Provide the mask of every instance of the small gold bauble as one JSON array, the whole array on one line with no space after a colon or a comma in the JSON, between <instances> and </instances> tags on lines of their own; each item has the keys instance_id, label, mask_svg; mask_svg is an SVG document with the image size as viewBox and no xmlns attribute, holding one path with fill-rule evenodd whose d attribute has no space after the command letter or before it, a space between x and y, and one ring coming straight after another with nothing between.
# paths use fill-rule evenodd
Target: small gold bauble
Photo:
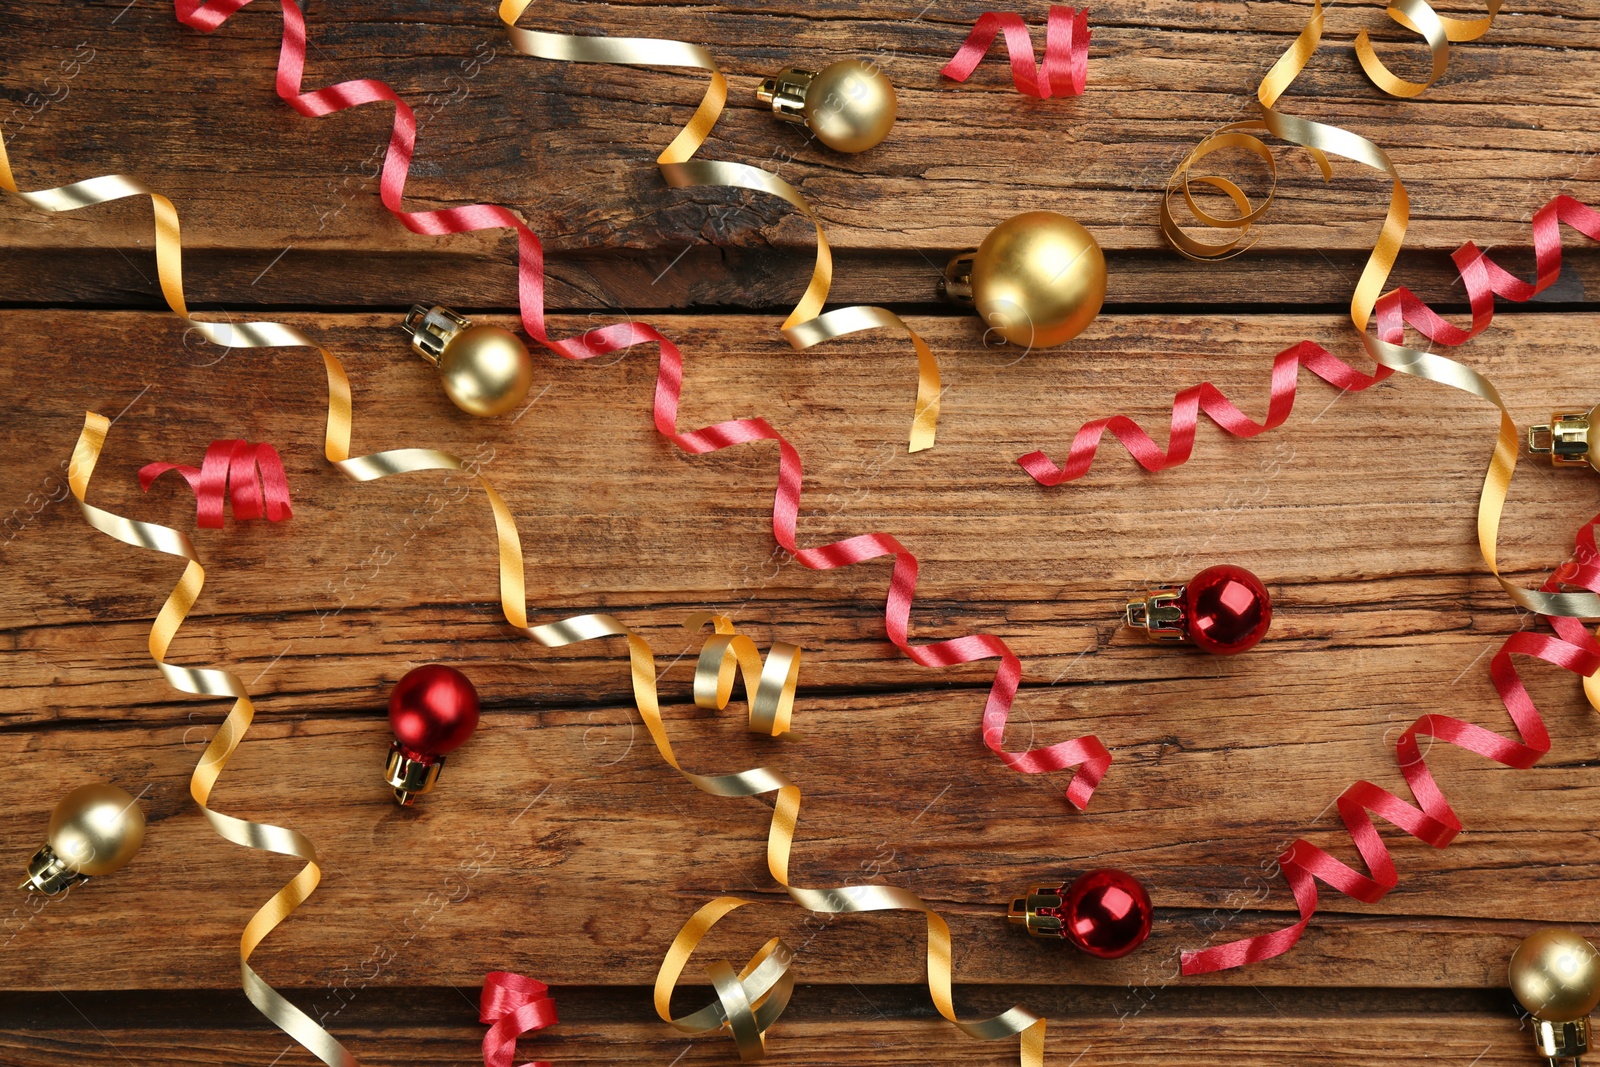
<instances>
[{"instance_id":1,"label":"small gold bauble","mask_svg":"<svg viewBox=\"0 0 1600 1067\"><path fill-rule=\"evenodd\" d=\"M460 409L477 416L492 417L506 413L520 404L530 389L533 379L533 363L527 348L519 338L503 328L482 324L469 326L450 338L438 360L438 369L445 392Z\"/></svg>"},{"instance_id":2,"label":"small gold bauble","mask_svg":"<svg viewBox=\"0 0 1600 1067\"><path fill-rule=\"evenodd\" d=\"M49 824L48 843L55 856L76 873L93 877L111 873L125 865L143 844L145 819L134 798L120 788L99 782L72 790L54 809Z\"/></svg>"},{"instance_id":3,"label":"small gold bauble","mask_svg":"<svg viewBox=\"0 0 1600 1067\"><path fill-rule=\"evenodd\" d=\"M862 152L876 146L888 136L897 116L897 99L892 85L879 67L861 60L846 60L831 64L818 72L806 89L803 112L807 125L825 145L837 151L848 153Z\"/></svg>"},{"instance_id":4,"label":"small gold bauble","mask_svg":"<svg viewBox=\"0 0 1600 1067\"><path fill-rule=\"evenodd\" d=\"M1099 314L1106 292L1106 268L1103 253L1094 238L1079 223L1055 212L1035 211L1014 216L992 229L977 250L972 264L970 285L973 303L983 321L1007 341L1025 347L1042 348L1060 345L1079 334Z\"/></svg>"},{"instance_id":5,"label":"small gold bauble","mask_svg":"<svg viewBox=\"0 0 1600 1067\"><path fill-rule=\"evenodd\" d=\"M1547 1022L1573 1022L1587 1017L1600 1002L1600 956L1588 941L1569 930L1551 928L1539 931L1523 941L1512 956L1509 968L1509 982L1514 995L1533 1016Z\"/></svg>"}]
</instances>

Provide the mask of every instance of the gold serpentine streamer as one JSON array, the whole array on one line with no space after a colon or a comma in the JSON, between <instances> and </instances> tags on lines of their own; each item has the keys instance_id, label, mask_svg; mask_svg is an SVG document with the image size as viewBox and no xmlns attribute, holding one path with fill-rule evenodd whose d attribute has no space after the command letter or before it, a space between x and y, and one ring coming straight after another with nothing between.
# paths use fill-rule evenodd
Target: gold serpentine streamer
<instances>
[{"instance_id":1,"label":"gold serpentine streamer","mask_svg":"<svg viewBox=\"0 0 1600 1067\"><path fill-rule=\"evenodd\" d=\"M930 997L941 1016L971 1037L989 1042L1020 1035L1019 1067L1043 1067L1046 1020L1019 1006L979 1022L962 1022L954 1008L952 990L952 939L948 923L920 897L900 887L872 885L809 888L792 885L788 869L802 798L801 789L782 775L763 768L722 776L698 776L682 769L673 755L658 713L653 659L647 655L633 657L635 701L665 761L708 794L731 797L777 792L767 847L769 873L801 907L824 915L904 910L923 914L928 938L926 961ZM696 667L694 689L697 706L720 709L726 705L732 682L732 662L736 659L751 697L750 730L772 736L789 736L786 727L797 677L798 648L775 643L764 668L750 639L734 634L731 622L721 616L696 615L686 623L692 629L713 621L717 632L704 647ZM735 897L720 897L703 906L679 932L663 961L653 995L658 1015L682 1030L690 1017L673 1021L669 1009L672 990L695 947L723 916L751 902ZM730 965L721 962L710 968L722 1008L737 1002L737 985ZM764 1049L758 1031L731 1028L743 1060L759 1059ZM763 953L788 951L779 938L771 940L738 978L760 969ZM703 1033L718 1004L696 1013ZM630 650L642 640L629 635Z\"/></svg>"},{"instance_id":2,"label":"gold serpentine streamer","mask_svg":"<svg viewBox=\"0 0 1600 1067\"><path fill-rule=\"evenodd\" d=\"M683 41L648 38L585 37L522 29L514 24L534 0L501 0L498 12L514 48L527 56L564 62L689 68L707 71L711 80L692 118L655 161L668 185L674 188L713 187L739 188L781 198L813 222L817 237L817 253L812 276L803 296L779 329L794 350L804 350L842 336L874 329L900 330L910 339L918 359L918 390L908 451L917 452L934 445L941 395L939 363L926 342L897 315L881 307L851 306L822 313L832 282L832 258L821 220L797 190L771 172L746 164L692 159L706 140L725 106L728 82L707 50Z\"/></svg>"},{"instance_id":3,"label":"gold serpentine streamer","mask_svg":"<svg viewBox=\"0 0 1600 1067\"><path fill-rule=\"evenodd\" d=\"M1520 606L1540 614L1589 618L1600 617L1600 596L1589 592L1548 593L1518 585L1499 575L1496 546L1500 521L1518 456L1519 436L1515 421L1493 383L1471 367L1435 353L1384 340L1367 332L1374 308L1395 265L1409 222L1409 195L1389 155L1375 143L1350 131L1283 113L1273 106L1308 64L1320 45L1325 22L1321 0L1313 0L1313 15L1289 49L1278 59L1257 88L1261 118L1224 125L1199 143L1180 163L1159 206L1162 232L1180 252L1194 259L1215 260L1238 254L1251 227L1271 205L1272 190L1257 208L1235 183L1216 175L1189 175L1193 164L1219 148L1234 147L1250 151L1266 162L1274 191L1277 176L1270 148L1249 130L1261 130L1307 149L1327 180L1331 175L1327 154L1352 160L1385 174L1393 182L1390 204L1379 235L1351 297L1350 316L1369 355L1384 367L1468 392L1494 405L1500 412L1499 432L1480 496L1477 525L1480 554L1504 591ZM1392 19L1424 36L1433 54L1433 72L1427 83L1412 83L1396 78L1377 59L1364 32L1355 42L1363 67L1381 90L1400 96L1415 96L1443 72L1450 42L1475 39L1488 30L1501 0L1487 0L1487 17L1471 21L1442 18L1423 0L1397 0L1388 10ZM1239 231L1232 240L1218 244L1200 243L1182 232L1172 214L1172 200L1179 186L1187 204L1203 226ZM1191 179L1221 190L1241 211L1238 217L1226 220L1202 211L1189 190Z\"/></svg>"},{"instance_id":4,"label":"gold serpentine streamer","mask_svg":"<svg viewBox=\"0 0 1600 1067\"><path fill-rule=\"evenodd\" d=\"M102 415L87 413L69 465L68 484L90 526L130 546L157 551L186 560L185 570L164 604L149 634L149 651L168 683L185 694L233 697L234 704L198 762L191 777L190 793L214 830L224 839L248 848L264 850L305 860L303 869L256 911L245 927L240 944L241 983L248 999L281 1029L331 1067L357 1067L357 1061L330 1034L266 983L249 964L250 956L266 935L304 902L321 881L314 843L299 832L270 824L251 822L218 812L207 806L214 785L253 721L254 707L240 678L224 670L179 667L165 662L172 640L198 598L206 575L189 537L168 527L121 517L86 503L87 490L110 424Z\"/></svg>"}]
</instances>

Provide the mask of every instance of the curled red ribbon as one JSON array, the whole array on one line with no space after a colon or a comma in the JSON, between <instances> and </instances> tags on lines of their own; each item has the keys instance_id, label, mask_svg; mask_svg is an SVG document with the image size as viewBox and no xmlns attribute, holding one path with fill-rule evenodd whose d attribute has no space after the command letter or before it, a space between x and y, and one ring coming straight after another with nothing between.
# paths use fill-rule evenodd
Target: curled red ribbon
<instances>
[{"instance_id":1,"label":"curled red ribbon","mask_svg":"<svg viewBox=\"0 0 1600 1067\"><path fill-rule=\"evenodd\" d=\"M1374 815L1436 848L1447 847L1463 826L1427 767L1417 738L1427 737L1456 746L1512 768L1529 768L1551 749L1551 741L1535 705L1514 666L1512 655L1532 656L1586 677L1600 669L1600 644L1575 617L1548 616L1558 636L1528 632L1513 633L1490 661L1490 677L1522 739L1517 741L1471 723L1434 713L1421 716L1395 741L1396 755L1403 776L1417 802L1411 803L1371 783L1359 780L1337 797L1337 809L1369 874L1365 874L1300 838L1278 860L1299 908L1300 919L1287 928L1182 955L1182 974L1193 975L1242 966L1281 955L1299 942L1318 906L1318 880L1359 901L1373 904L1398 885L1395 864L1374 823ZM1548 593L1567 585L1600 592L1600 554L1594 536L1599 514L1578 530L1574 559L1556 570L1541 588Z\"/></svg>"},{"instance_id":2,"label":"curled red ribbon","mask_svg":"<svg viewBox=\"0 0 1600 1067\"><path fill-rule=\"evenodd\" d=\"M1008 12L988 12L981 16L958 51L940 73L946 77L963 83L984 59L997 34L1003 31L1016 89L1023 94L1039 98L1081 95L1086 85L1088 47L1090 38L1086 10L1052 4L1048 13L1044 57L1036 72L1033 46L1028 29L1020 15Z\"/></svg>"},{"instance_id":3,"label":"curled red ribbon","mask_svg":"<svg viewBox=\"0 0 1600 1067\"><path fill-rule=\"evenodd\" d=\"M284 28L276 82L278 95L303 115L320 116L370 102L389 101L396 105L395 121L380 180L381 201L413 232L435 235L501 228L515 229L519 246L519 298L522 324L533 339L564 358L586 359L649 343L659 344L660 359L653 408L656 430L686 452L700 455L747 442L775 441L779 449L779 473L773 511L773 532L778 543L809 569L828 570L892 555L894 562L885 608L886 636L912 661L927 667L945 667L988 659L1000 661L982 716L982 741L1010 767L1022 773L1048 773L1078 767L1064 794L1070 803L1083 809L1112 761L1110 754L1093 734L1039 748L1017 752L1004 751L1001 737L1022 676L1019 659L999 637L979 633L921 645L910 644L909 619L918 571L917 559L888 533L865 534L807 550L797 546L796 531L803 466L798 452L763 418L736 419L682 434L675 426L684 370L681 352L667 337L643 322L616 323L568 340L551 340L545 331L542 245L536 235L506 208L481 204L435 211L407 212L400 205L415 142L416 126L412 111L388 85L367 78L308 93L300 93L306 47L304 20L295 0L282 0ZM174 0L178 20L210 33L252 0L215 0L209 7L192 0Z\"/></svg>"},{"instance_id":4,"label":"curled red ribbon","mask_svg":"<svg viewBox=\"0 0 1600 1067\"><path fill-rule=\"evenodd\" d=\"M1103 434L1109 429L1146 470L1157 471L1184 463L1190 458L1200 410L1224 431L1237 437L1252 437L1283 424L1293 407L1300 366L1343 391L1359 392L1389 377L1393 370L1380 364L1370 376L1362 373L1313 342L1302 341L1274 357L1268 413L1262 424L1248 418L1208 381L1184 390L1175 396L1168 449L1164 452L1136 422L1122 415L1085 422L1073 440L1066 462L1058 467L1042 450L1019 457L1018 464L1038 483L1052 487L1082 477L1090 468ZM1600 214L1571 197L1558 194L1533 216L1532 229L1537 268L1535 283L1524 282L1505 271L1469 240L1452 255L1472 309L1472 327L1464 330L1449 323L1403 286L1383 296L1374 305L1378 336L1388 343L1403 343L1406 323L1437 343L1456 346L1482 332L1492 321L1495 296L1523 303L1556 282L1562 268L1561 222L1600 241Z\"/></svg>"},{"instance_id":5,"label":"curled red ribbon","mask_svg":"<svg viewBox=\"0 0 1600 1067\"><path fill-rule=\"evenodd\" d=\"M486 975L480 998L480 1022L491 1025L483 1040L482 1048L485 1067L512 1067L518 1037L541 1030L558 1022L556 1008L545 984L513 972L495 971ZM535 1061L522 1067L551 1067L545 1061Z\"/></svg>"},{"instance_id":6,"label":"curled red ribbon","mask_svg":"<svg viewBox=\"0 0 1600 1067\"><path fill-rule=\"evenodd\" d=\"M138 476L142 489L147 491L157 478L168 471L178 471L196 493L197 525L203 528L222 528L224 524L224 501L230 494L235 518L240 521L262 518L264 505L266 518L274 523L292 518L286 474L279 453L271 444L254 444L241 440L214 440L207 449L200 468L155 461L140 469Z\"/></svg>"}]
</instances>

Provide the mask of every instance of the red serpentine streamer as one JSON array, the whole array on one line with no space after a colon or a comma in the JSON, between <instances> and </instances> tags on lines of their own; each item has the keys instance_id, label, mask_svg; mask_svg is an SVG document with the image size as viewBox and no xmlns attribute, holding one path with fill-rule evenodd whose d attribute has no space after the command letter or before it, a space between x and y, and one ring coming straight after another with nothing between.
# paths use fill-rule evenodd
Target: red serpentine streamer
<instances>
[{"instance_id":1,"label":"red serpentine streamer","mask_svg":"<svg viewBox=\"0 0 1600 1067\"><path fill-rule=\"evenodd\" d=\"M1086 8L1076 11L1070 7L1052 5L1048 13L1044 57L1036 72L1033 47L1027 27L1020 15L1007 12L989 12L981 15L957 53L941 71L942 75L963 83L985 57L997 34L1003 30L1015 87L1020 93L1039 98L1082 95L1086 84L1088 46L1090 38Z\"/></svg>"},{"instance_id":2,"label":"red serpentine streamer","mask_svg":"<svg viewBox=\"0 0 1600 1067\"><path fill-rule=\"evenodd\" d=\"M1318 906L1317 879L1361 902L1374 904L1399 884L1393 859L1371 818L1375 815L1436 848L1446 847L1463 827L1428 768L1416 739L1422 735L1459 747L1511 768L1530 768L1552 748L1548 732L1510 657L1516 655L1532 656L1587 677L1600 668L1600 644L1576 618L1548 616L1558 636L1520 631L1509 636L1490 662L1490 677L1522 739L1520 743L1488 729L1447 716L1425 713L1396 740L1396 756L1403 776L1417 802L1413 804L1367 781L1358 781L1341 793L1335 804L1369 875L1364 874L1303 839L1296 840L1278 861L1297 903L1301 919L1281 930L1182 955L1182 974L1193 975L1242 966L1278 956L1293 947L1305 931ZM1599 514L1578 530L1574 559L1558 568L1541 587L1548 593L1563 585L1600 592L1600 554L1594 536Z\"/></svg>"},{"instance_id":3,"label":"red serpentine streamer","mask_svg":"<svg viewBox=\"0 0 1600 1067\"><path fill-rule=\"evenodd\" d=\"M487 973L480 997L480 1021L491 1026L484 1038L482 1048L485 1067L512 1067L518 1037L541 1030L558 1022L555 1002L549 997L546 984L513 972L496 971ZM547 1062L538 1061L522 1067L551 1067Z\"/></svg>"},{"instance_id":4,"label":"red serpentine streamer","mask_svg":"<svg viewBox=\"0 0 1600 1067\"><path fill-rule=\"evenodd\" d=\"M235 519L240 521L262 518L264 502L266 519L275 523L292 517L286 474L279 453L272 445L264 443L254 445L242 440L214 440L207 449L200 468L155 461L140 469L138 476L142 489L147 491L157 478L168 471L178 471L196 493L197 525L203 528L222 528L224 524L224 502L230 491Z\"/></svg>"},{"instance_id":5,"label":"red serpentine streamer","mask_svg":"<svg viewBox=\"0 0 1600 1067\"><path fill-rule=\"evenodd\" d=\"M353 80L309 93L300 93L306 45L303 16L294 0L282 0L284 28L276 83L278 95L303 115L320 116L367 103L387 101L396 105L395 120L379 183L383 204L414 233L440 235L503 227L516 230L519 246L519 296L522 324L533 339L564 358L586 359L649 343L659 344L660 359L653 408L655 428L683 451L702 455L739 444L770 440L778 444L780 461L773 511L773 530L776 541L808 569L829 570L892 555L894 561L885 608L886 635L911 661L926 667L945 667L988 659L1000 660L982 715L982 741L1004 762L1017 772L1035 774L1078 768L1064 794L1075 807L1084 808L1113 759L1097 737L1089 735L1018 753L1002 749L1003 731L1021 679L1020 660L999 637L979 633L920 645L911 645L908 630L918 571L917 559L890 534L863 534L813 548L799 548L795 538L802 485L802 464L799 454L765 419L745 417L681 434L676 425L683 373L682 353L668 338L646 323L632 322L603 327L568 340L551 340L545 331L543 252L539 238L506 208L481 204L435 211L408 212L401 208L404 184L413 154L416 128L412 110L387 84L369 79ZM209 33L252 0L216 0L208 8L196 0L173 0L179 21Z\"/></svg>"},{"instance_id":6,"label":"red serpentine streamer","mask_svg":"<svg viewBox=\"0 0 1600 1067\"><path fill-rule=\"evenodd\" d=\"M1343 391L1360 391L1389 377L1392 371L1381 365L1368 377L1309 340L1278 353L1274 360L1267 420L1258 424L1246 416L1209 382L1188 388L1175 397L1168 448L1165 453L1133 420L1120 415L1084 423L1074 438L1065 465L1057 466L1040 450L1021 457L1017 463L1041 485L1053 486L1082 477L1091 467L1100 439L1108 428L1147 471L1158 471L1189 460L1201 409L1224 431L1238 437L1252 437L1283 424L1293 407L1298 367L1302 366ZM1558 194L1533 216L1532 229L1536 259L1536 281L1530 284L1509 274L1469 241L1452 254L1472 309L1472 327L1463 331L1441 317L1403 286L1381 297L1375 306L1378 336L1387 342L1403 344L1406 323L1433 341L1448 346L1460 345L1486 328L1492 322L1495 296L1524 303L1556 281L1562 269L1561 222L1600 241L1600 214L1571 197Z\"/></svg>"}]
</instances>

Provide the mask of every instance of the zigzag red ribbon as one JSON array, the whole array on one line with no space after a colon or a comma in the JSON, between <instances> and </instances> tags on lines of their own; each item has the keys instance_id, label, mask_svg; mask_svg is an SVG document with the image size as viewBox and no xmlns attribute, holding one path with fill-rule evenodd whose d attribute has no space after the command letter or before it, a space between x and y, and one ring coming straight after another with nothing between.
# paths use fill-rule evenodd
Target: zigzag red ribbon
<instances>
[{"instance_id":1,"label":"zigzag red ribbon","mask_svg":"<svg viewBox=\"0 0 1600 1067\"><path fill-rule=\"evenodd\" d=\"M176 471L184 477L196 494L197 526L204 528L222 528L224 524L224 503L230 492L235 519L240 521L262 518L264 505L267 519L275 523L292 517L286 474L279 453L271 444L263 443L254 445L242 440L214 440L207 449L200 468L155 461L140 469L138 476L142 489L146 492L157 478L168 471Z\"/></svg>"},{"instance_id":2,"label":"zigzag red ribbon","mask_svg":"<svg viewBox=\"0 0 1600 1067\"><path fill-rule=\"evenodd\" d=\"M320 116L368 103L387 101L396 104L395 121L380 180L381 201L406 227L419 234L440 235L506 227L517 232L519 249L518 288L522 323L532 339L566 359L588 359L647 343L659 344L660 360L653 407L655 428L682 450L700 455L743 443L768 440L779 444L780 466L773 511L773 532L778 543L808 569L829 570L887 556L895 558L884 612L887 636L913 663L934 668L988 659L1001 660L981 718L983 742L1010 767L1022 773L1046 773L1079 767L1065 791L1069 802L1083 809L1112 760L1096 736L1087 735L1038 749L1010 753L1002 748L1002 735L1021 677L1020 661L1000 638L981 633L920 645L911 645L908 632L918 570L917 559L889 534L865 534L807 550L797 547L796 531L803 467L797 451L762 418L737 419L681 434L675 425L683 374L681 351L648 323L630 322L604 327L569 340L550 340L545 329L543 253L539 238L506 208L481 204L435 211L408 212L402 208L403 190L415 146L416 125L412 110L387 84L369 79L350 81L308 93L300 92L306 47L304 19L294 0L282 0L284 27L276 84L278 95L303 115ZM210 7L193 0L174 0L178 20L203 32L211 32L252 0L216 0Z\"/></svg>"},{"instance_id":3,"label":"zigzag red ribbon","mask_svg":"<svg viewBox=\"0 0 1600 1067\"><path fill-rule=\"evenodd\" d=\"M541 1030L558 1022L556 1007L545 984L513 972L496 971L487 974L480 998L480 1021L491 1026L483 1040L482 1049L485 1067L512 1067L518 1037ZM551 1067L547 1062L538 1061L522 1067Z\"/></svg>"},{"instance_id":4,"label":"zigzag red ribbon","mask_svg":"<svg viewBox=\"0 0 1600 1067\"><path fill-rule=\"evenodd\" d=\"M1157 471L1187 462L1192 451L1199 410L1203 410L1224 432L1247 439L1283 424L1293 407L1300 365L1341 390L1360 391L1388 378L1392 371L1380 365L1369 377L1310 341L1303 341L1274 357L1267 420L1258 424L1246 416L1209 382L1188 388L1175 397L1168 448L1164 453L1133 420L1119 415L1085 423L1075 436L1065 463L1057 467L1042 450L1020 457L1018 464L1041 485L1053 486L1082 477L1090 468L1103 433L1109 429L1146 470ZM1524 303L1556 281L1562 269L1561 222L1600 241L1600 214L1567 195L1557 195L1533 216L1532 229L1536 259L1536 279L1531 285L1504 271L1470 241L1452 254L1472 309L1472 327L1464 330L1449 323L1403 286L1379 298L1374 308L1378 337L1391 343L1403 343L1406 323L1440 345L1457 346L1483 331L1492 322L1495 296Z\"/></svg>"},{"instance_id":5,"label":"zigzag red ribbon","mask_svg":"<svg viewBox=\"0 0 1600 1067\"><path fill-rule=\"evenodd\" d=\"M1445 848L1463 827L1426 765L1417 738L1424 736L1448 743L1512 768L1529 768L1551 749L1549 734L1511 659L1513 655L1533 656L1586 677L1600 668L1600 645L1577 618L1547 616L1559 636L1526 632L1513 633L1491 659L1490 677L1522 739L1520 743L1493 731L1447 716L1427 714L1416 720L1396 741L1397 761L1416 802L1412 804L1370 782L1360 781L1347 788L1336 800L1338 811L1369 874L1365 874L1300 838L1278 860L1299 908L1300 920L1286 928L1181 956L1183 975L1193 975L1242 966L1278 956L1296 945L1318 908L1317 880L1363 903L1376 903L1399 883L1394 862L1373 821L1374 815L1434 847ZM1578 531L1574 559L1556 570L1541 588L1549 593L1564 585L1600 592L1600 556L1594 536L1599 514Z\"/></svg>"},{"instance_id":6,"label":"zigzag red ribbon","mask_svg":"<svg viewBox=\"0 0 1600 1067\"><path fill-rule=\"evenodd\" d=\"M1036 71L1033 46L1027 26L1020 15L1007 12L990 12L982 14L957 52L941 72L942 76L964 83L985 57L997 34L1003 31L1015 87L1020 93L1039 98L1080 95L1085 90L1090 33L1087 22L1087 9L1076 11L1070 7L1052 5L1047 14L1045 56Z\"/></svg>"}]
</instances>

